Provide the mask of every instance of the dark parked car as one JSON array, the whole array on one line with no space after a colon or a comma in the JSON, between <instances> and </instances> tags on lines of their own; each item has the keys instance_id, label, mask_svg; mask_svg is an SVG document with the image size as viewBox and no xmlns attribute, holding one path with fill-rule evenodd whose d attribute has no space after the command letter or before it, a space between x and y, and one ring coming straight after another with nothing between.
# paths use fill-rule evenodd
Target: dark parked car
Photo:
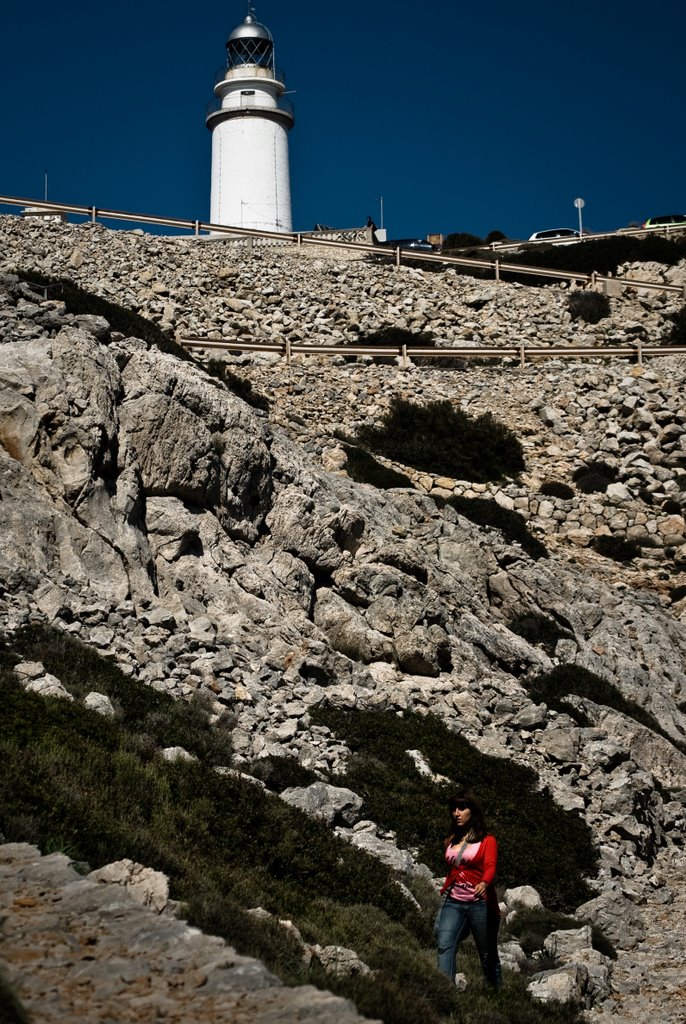
<instances>
[{"instance_id":1,"label":"dark parked car","mask_svg":"<svg viewBox=\"0 0 686 1024\"><path fill-rule=\"evenodd\" d=\"M438 251L436 247L425 240L413 238L408 238L404 239L392 240L384 243L387 247L426 252L434 252Z\"/></svg>"}]
</instances>

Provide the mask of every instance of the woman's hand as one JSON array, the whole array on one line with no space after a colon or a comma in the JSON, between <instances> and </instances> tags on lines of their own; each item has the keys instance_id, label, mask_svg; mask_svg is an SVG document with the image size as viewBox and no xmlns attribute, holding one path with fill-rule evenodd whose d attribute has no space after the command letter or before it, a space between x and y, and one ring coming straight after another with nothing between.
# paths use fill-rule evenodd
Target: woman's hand
<instances>
[{"instance_id":1,"label":"woman's hand","mask_svg":"<svg viewBox=\"0 0 686 1024\"><path fill-rule=\"evenodd\" d=\"M487 884L482 881L475 886L475 894L480 898L485 898L487 890Z\"/></svg>"}]
</instances>

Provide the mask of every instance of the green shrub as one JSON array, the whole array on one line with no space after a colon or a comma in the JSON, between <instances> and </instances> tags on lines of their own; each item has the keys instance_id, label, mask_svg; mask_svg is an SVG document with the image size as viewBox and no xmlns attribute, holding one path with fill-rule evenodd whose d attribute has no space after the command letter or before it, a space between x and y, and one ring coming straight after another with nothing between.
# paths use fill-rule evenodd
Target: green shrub
<instances>
[{"instance_id":1,"label":"green shrub","mask_svg":"<svg viewBox=\"0 0 686 1024\"><path fill-rule=\"evenodd\" d=\"M560 626L558 622L551 618L536 612L530 612L517 615L507 624L509 629L532 644L541 645L551 656L554 652L555 647L559 639L573 639L574 635L571 631Z\"/></svg>"},{"instance_id":2,"label":"green shrub","mask_svg":"<svg viewBox=\"0 0 686 1024\"><path fill-rule=\"evenodd\" d=\"M389 325L383 327L376 331L365 334L360 334L354 341L355 345L375 347L394 347L398 349L398 356L373 357L377 365L392 365L396 363L399 355L401 346L435 348L435 339L432 332L421 332ZM414 362L418 365L426 364L435 365L435 361L433 357L427 360L415 357ZM357 356L345 357L348 362L356 362ZM413 267L417 265L413 260ZM433 264L431 270L435 269Z\"/></svg>"},{"instance_id":3,"label":"green shrub","mask_svg":"<svg viewBox=\"0 0 686 1024\"><path fill-rule=\"evenodd\" d=\"M350 747L352 753L343 776L336 776L335 784L347 786L364 798L362 813L384 828L395 831L400 847L417 850L419 858L438 875L444 870L442 839L448 828L447 799L451 792L463 787L473 789L480 798L499 843L498 886L504 888L527 883L535 886L548 906L566 910L591 897L584 877L595 873L597 857L588 827L576 813L564 811L547 795L538 791L536 773L508 759L483 755L458 734L449 730L443 722L431 715L405 712L402 718L390 711L367 711L320 706L312 711L313 722L326 725ZM420 774L406 751L419 749L434 772L450 778L450 783L438 783Z\"/></svg>"},{"instance_id":4,"label":"green shrub","mask_svg":"<svg viewBox=\"0 0 686 1024\"><path fill-rule=\"evenodd\" d=\"M686 585L680 585L670 589L669 597L672 604L676 603L682 600L686 595Z\"/></svg>"},{"instance_id":5,"label":"green shrub","mask_svg":"<svg viewBox=\"0 0 686 1024\"><path fill-rule=\"evenodd\" d=\"M615 534L610 535L601 535L593 539L592 546L598 553L605 557L624 563L628 562L639 556L641 552L641 547L637 542Z\"/></svg>"},{"instance_id":6,"label":"green shrub","mask_svg":"<svg viewBox=\"0 0 686 1024\"><path fill-rule=\"evenodd\" d=\"M109 697L123 726L135 732L136 750L142 756L151 756L158 747L181 746L210 765L229 765L232 759L231 722L227 714L213 726L209 724L208 697L199 695L188 702L180 701L128 677L113 662L102 659L97 652L66 633L58 633L45 626L26 626L14 636L13 650L27 659L42 662L47 670L59 678L67 690L78 700L94 689Z\"/></svg>"},{"instance_id":7,"label":"green shrub","mask_svg":"<svg viewBox=\"0 0 686 1024\"><path fill-rule=\"evenodd\" d=\"M669 334L665 342L668 345L681 346L686 345L686 305L680 308L677 312L671 315L672 326Z\"/></svg>"},{"instance_id":8,"label":"green shrub","mask_svg":"<svg viewBox=\"0 0 686 1024\"><path fill-rule=\"evenodd\" d=\"M599 705L618 711L667 739L681 750L685 746L666 734L652 714L633 701L626 699L612 683L580 666L572 664L556 665L550 672L543 673L523 681L533 699L537 702L544 702L549 708L568 714L572 714L571 707L564 702L564 697L571 694L588 699Z\"/></svg>"},{"instance_id":9,"label":"green shrub","mask_svg":"<svg viewBox=\"0 0 686 1024\"><path fill-rule=\"evenodd\" d=\"M381 489L387 489L399 487L406 488L413 488L413 484L410 478L400 472L380 463L368 452L354 445L346 446L347 462L345 468L349 477L359 483L366 483Z\"/></svg>"},{"instance_id":10,"label":"green shrub","mask_svg":"<svg viewBox=\"0 0 686 1024\"><path fill-rule=\"evenodd\" d=\"M569 295L567 304L570 315L573 320L581 320L590 324L595 324L610 315L611 309L607 295L594 291L574 290Z\"/></svg>"},{"instance_id":11,"label":"green shrub","mask_svg":"<svg viewBox=\"0 0 686 1024\"><path fill-rule=\"evenodd\" d=\"M484 240L473 234L466 232L455 232L447 235L443 244L443 252L447 249L461 249L475 247L479 247L484 244Z\"/></svg>"},{"instance_id":12,"label":"green shrub","mask_svg":"<svg viewBox=\"0 0 686 1024\"><path fill-rule=\"evenodd\" d=\"M576 468L572 478L582 493L605 493L609 484L616 480L617 470L602 461L593 461Z\"/></svg>"},{"instance_id":13,"label":"green shrub","mask_svg":"<svg viewBox=\"0 0 686 1024\"><path fill-rule=\"evenodd\" d=\"M399 463L427 472L481 482L519 473L524 467L523 449L515 434L488 413L473 418L447 401L436 401L423 405L395 397L380 426L360 427L355 439L359 445Z\"/></svg>"},{"instance_id":14,"label":"green shrub","mask_svg":"<svg viewBox=\"0 0 686 1024\"><path fill-rule=\"evenodd\" d=\"M406 345L410 347L434 347L435 339L432 332L419 332L404 328L387 325L374 332L359 335L355 342L356 345L367 346L399 346Z\"/></svg>"},{"instance_id":15,"label":"green shrub","mask_svg":"<svg viewBox=\"0 0 686 1024\"><path fill-rule=\"evenodd\" d=\"M523 550L531 557L536 560L547 557L548 553L544 544L530 533L522 516L515 511L503 508L494 499L476 498L468 498L461 496L453 496L438 504L447 504L454 508L457 512L476 524L500 530L507 541L519 543Z\"/></svg>"},{"instance_id":16,"label":"green shrub","mask_svg":"<svg viewBox=\"0 0 686 1024\"><path fill-rule=\"evenodd\" d=\"M680 501L669 498L664 501L661 507L661 511L666 515L681 515L683 512L683 507Z\"/></svg>"},{"instance_id":17,"label":"green shrub","mask_svg":"<svg viewBox=\"0 0 686 1024\"><path fill-rule=\"evenodd\" d=\"M573 498L575 494L574 490L568 485L562 482L552 480L550 481L544 481L539 488L539 492L541 495L553 497L563 500L569 500Z\"/></svg>"},{"instance_id":18,"label":"green shrub","mask_svg":"<svg viewBox=\"0 0 686 1024\"><path fill-rule=\"evenodd\" d=\"M316 781L318 777L313 771L303 766L293 757L271 755L257 760L250 766L250 774L265 783L269 790L279 794L289 787L306 787Z\"/></svg>"}]
</instances>

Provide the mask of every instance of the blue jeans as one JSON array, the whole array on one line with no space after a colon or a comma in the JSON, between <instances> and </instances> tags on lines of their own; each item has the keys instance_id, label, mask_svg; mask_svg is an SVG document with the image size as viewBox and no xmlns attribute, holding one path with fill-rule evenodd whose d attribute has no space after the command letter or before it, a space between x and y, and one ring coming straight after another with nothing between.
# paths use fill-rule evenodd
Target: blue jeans
<instances>
[{"instance_id":1,"label":"blue jeans","mask_svg":"<svg viewBox=\"0 0 686 1024\"><path fill-rule=\"evenodd\" d=\"M455 975L456 955L460 944L472 932L487 986L498 989L502 979L497 943L499 917L488 909L485 900L474 902L459 901L448 899L442 906L437 917L435 931L438 947L438 969L452 979Z\"/></svg>"}]
</instances>

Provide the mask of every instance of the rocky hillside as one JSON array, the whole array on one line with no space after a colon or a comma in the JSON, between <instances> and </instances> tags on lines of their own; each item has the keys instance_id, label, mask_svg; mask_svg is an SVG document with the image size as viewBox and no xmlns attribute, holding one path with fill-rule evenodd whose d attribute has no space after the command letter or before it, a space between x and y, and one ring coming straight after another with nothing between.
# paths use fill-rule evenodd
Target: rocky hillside
<instances>
[{"instance_id":1,"label":"rocky hillside","mask_svg":"<svg viewBox=\"0 0 686 1024\"><path fill-rule=\"evenodd\" d=\"M345 343L386 326L433 333L439 344L454 342L491 345L560 344L590 345L643 339L657 344L670 331L669 315L684 303L677 294L638 290L623 298L611 298L611 316L594 325L572 320L567 310L569 290L558 285L534 288L469 278L454 271L428 272L408 266L397 272L387 263L369 263L346 251L305 249L300 256L293 247L248 249L216 239L169 238L107 229L99 225L43 224L0 216L0 267L66 277L108 299L135 310L180 335L209 335L248 340ZM623 276L686 285L686 265L668 268L652 264L623 268Z\"/></svg>"},{"instance_id":2,"label":"rocky hillside","mask_svg":"<svg viewBox=\"0 0 686 1024\"><path fill-rule=\"evenodd\" d=\"M479 750L532 768L561 807L580 812L593 830L601 867L585 917L602 925L622 952L602 1015L632 1021L631 990L654 908L670 904L683 859L683 796L686 791L685 628L681 598L686 420L683 414L684 363L671 357L641 373L622 365L462 371L331 366L307 359L289 371L268 361L233 361L273 403L270 414L251 408L202 368L117 333L95 316L74 316L6 273L0 284L0 543L1 627L9 636L26 623L46 622L96 648L132 677L181 699L206 690L217 714L229 707L236 716L233 766L249 771L258 759L282 754L323 775L345 769L349 747L330 729L313 723L312 711L328 699L341 707L431 711ZM598 342L631 335L638 324L655 340L664 334L675 302L659 297L614 300L611 320L592 327L571 322L561 288L496 287L456 276L256 251L248 256L228 246L2 218L2 266L65 277L182 332L344 341L388 323L459 339ZM415 474L416 488L385 491L353 482L345 472L345 452L332 433L380 416L397 393L416 401L445 396L470 411L493 410L519 431L525 446L526 471L519 480L488 486ZM549 548L549 557L534 559L495 528L480 527L434 497L486 494L522 513ZM625 702L572 693L565 711L532 696L530 681L565 664L592 672ZM574 469L602 458L616 473L604 492L559 498L538 493L544 481L573 482ZM347 836L401 868L415 870L413 857L372 825L356 829L353 816ZM638 542L641 556L627 569L594 551L591 539L615 531ZM513 623L524 618L556 622L561 634L551 646L515 632ZM34 690L59 693L62 685L36 665L23 666L23 679ZM641 1016L653 999L639 980L634 990Z\"/></svg>"}]
</instances>

